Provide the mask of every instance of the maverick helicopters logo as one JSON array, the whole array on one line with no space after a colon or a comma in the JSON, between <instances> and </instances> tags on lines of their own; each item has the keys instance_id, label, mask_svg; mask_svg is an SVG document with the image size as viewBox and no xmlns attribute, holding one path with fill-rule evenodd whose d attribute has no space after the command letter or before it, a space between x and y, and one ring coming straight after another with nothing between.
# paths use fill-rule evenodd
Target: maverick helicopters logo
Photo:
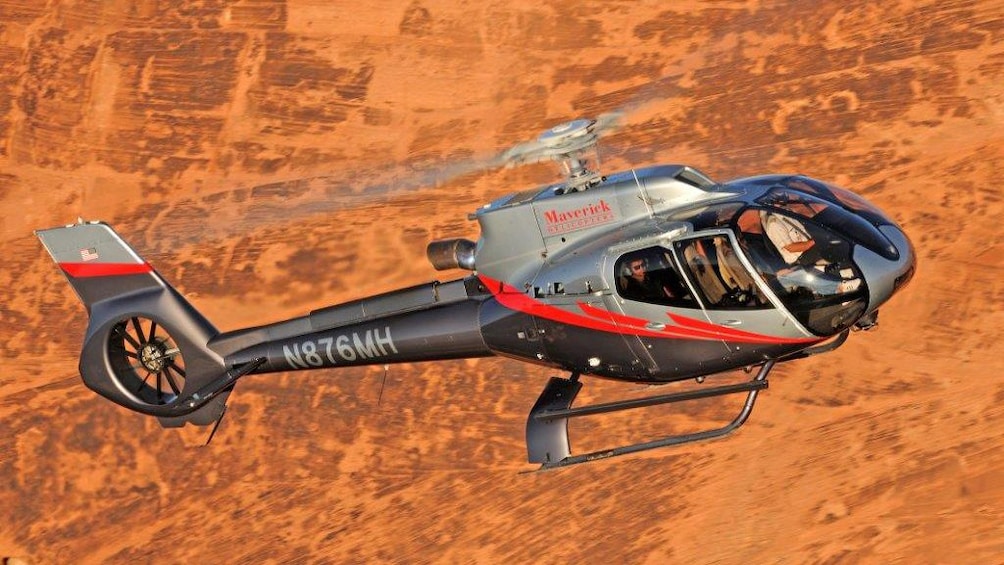
<instances>
[{"instance_id":1,"label":"maverick helicopters logo","mask_svg":"<svg viewBox=\"0 0 1004 565\"><path fill-rule=\"evenodd\" d=\"M544 212L543 216L547 235L557 235L613 222L616 218L615 212L605 200L602 199L584 206L566 210L551 209Z\"/></svg>"}]
</instances>

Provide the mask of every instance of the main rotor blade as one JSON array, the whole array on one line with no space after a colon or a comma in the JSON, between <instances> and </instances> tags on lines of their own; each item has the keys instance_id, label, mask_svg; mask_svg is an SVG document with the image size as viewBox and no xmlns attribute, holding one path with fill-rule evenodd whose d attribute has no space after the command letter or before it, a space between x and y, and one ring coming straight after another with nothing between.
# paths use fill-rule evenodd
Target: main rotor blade
<instances>
[{"instance_id":1,"label":"main rotor blade","mask_svg":"<svg viewBox=\"0 0 1004 565\"><path fill-rule=\"evenodd\" d=\"M453 182L464 177L504 167L515 157L524 156L541 148L535 139L501 150L462 148L469 155L459 159L449 158L426 166L415 159L362 170L306 173L292 177L272 179L259 184L246 184L222 191L203 194L189 204L212 208L228 194L240 202L250 197L252 205L239 214L210 225L191 226L189 230L177 220L161 228L155 224L146 241L160 252L170 252L179 244L191 244L230 238L235 234L253 231L381 203L392 197ZM678 84L683 72L667 65L667 71L673 74L576 102L573 116L556 117L538 124L527 134L534 134L565 121L582 117L596 119L595 130L601 137L624 125L630 114L653 102L678 97L682 89Z\"/></svg>"}]
</instances>

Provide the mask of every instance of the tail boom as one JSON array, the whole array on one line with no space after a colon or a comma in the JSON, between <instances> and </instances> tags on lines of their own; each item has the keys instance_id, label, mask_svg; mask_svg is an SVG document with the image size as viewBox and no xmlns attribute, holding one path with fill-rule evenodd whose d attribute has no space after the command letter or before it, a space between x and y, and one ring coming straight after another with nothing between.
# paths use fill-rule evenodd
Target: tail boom
<instances>
[{"instance_id":1,"label":"tail boom","mask_svg":"<svg viewBox=\"0 0 1004 565\"><path fill-rule=\"evenodd\" d=\"M479 316L481 304L488 296L477 289L476 281L468 278L445 283L433 282L314 311L308 315L269 325L220 334L208 345L226 358L228 366L240 366L260 358L267 360L255 373L480 357L493 355L481 334Z\"/></svg>"}]
</instances>

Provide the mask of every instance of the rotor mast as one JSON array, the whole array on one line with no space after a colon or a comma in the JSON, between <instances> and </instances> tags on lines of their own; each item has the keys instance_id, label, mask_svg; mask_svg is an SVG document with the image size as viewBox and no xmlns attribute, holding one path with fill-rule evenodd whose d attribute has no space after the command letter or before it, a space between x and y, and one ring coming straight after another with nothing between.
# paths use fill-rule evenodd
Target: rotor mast
<instances>
[{"instance_id":1,"label":"rotor mast","mask_svg":"<svg viewBox=\"0 0 1004 565\"><path fill-rule=\"evenodd\" d=\"M601 181L601 176L598 171L589 168L589 159L592 155L594 160L599 161L596 149L597 140L596 121L589 119L579 119L558 125L544 132L537 140L548 149L549 157L558 163L566 178L566 190L570 192L585 190Z\"/></svg>"}]
</instances>

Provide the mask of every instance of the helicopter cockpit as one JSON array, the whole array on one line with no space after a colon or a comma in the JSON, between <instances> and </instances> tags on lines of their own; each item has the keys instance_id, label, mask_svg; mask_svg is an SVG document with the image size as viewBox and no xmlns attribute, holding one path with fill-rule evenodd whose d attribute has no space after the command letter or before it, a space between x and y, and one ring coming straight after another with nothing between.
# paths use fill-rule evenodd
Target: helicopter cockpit
<instances>
[{"instance_id":1,"label":"helicopter cockpit","mask_svg":"<svg viewBox=\"0 0 1004 565\"><path fill-rule=\"evenodd\" d=\"M844 216L830 204L807 195L785 190L774 190L756 201L759 206L747 208L735 220L740 244L756 271L792 315L813 333L826 335L849 328L865 311L868 304L867 285L852 256L853 241L823 221L822 214Z\"/></svg>"},{"instance_id":2,"label":"helicopter cockpit","mask_svg":"<svg viewBox=\"0 0 1004 565\"><path fill-rule=\"evenodd\" d=\"M707 310L766 310L781 306L811 333L822 336L834 335L854 325L869 308L869 285L866 273L855 259L858 248L865 248L873 256L892 262L900 260L898 249L879 228L895 224L867 202L852 193L803 177L774 178L764 183L771 188L750 193L749 200L727 202L681 212L668 219L692 224L693 233L673 243L677 266L672 262L670 249L654 247L626 254L618 262L618 293L626 299L681 308L703 308ZM655 283L640 278L635 268L643 268ZM896 282L904 285L912 271ZM699 302L684 287L693 289ZM761 179L750 179L757 185Z\"/></svg>"}]
</instances>

